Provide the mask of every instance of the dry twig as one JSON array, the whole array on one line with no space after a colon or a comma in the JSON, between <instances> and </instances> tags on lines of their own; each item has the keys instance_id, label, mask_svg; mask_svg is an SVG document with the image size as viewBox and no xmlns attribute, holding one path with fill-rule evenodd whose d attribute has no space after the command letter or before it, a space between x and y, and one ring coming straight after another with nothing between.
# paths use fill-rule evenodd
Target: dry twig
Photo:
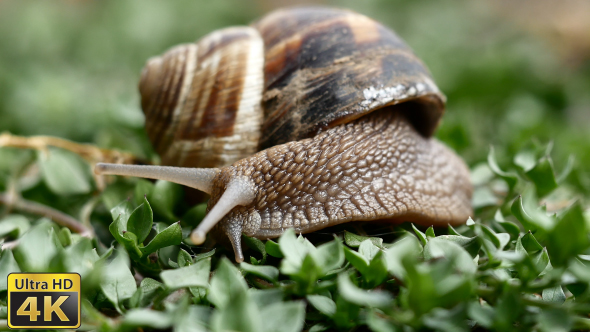
<instances>
[{"instance_id":1,"label":"dry twig","mask_svg":"<svg viewBox=\"0 0 590 332\"><path fill-rule=\"evenodd\" d=\"M5 132L0 135L0 147L9 147L40 150L45 151L50 147L58 147L70 151L79 155L92 164L99 162L120 163L135 163L138 159L132 154L115 150L102 149L90 144L83 144L56 137L48 136L32 136L28 137L18 136Z\"/></svg>"},{"instance_id":2,"label":"dry twig","mask_svg":"<svg viewBox=\"0 0 590 332\"><path fill-rule=\"evenodd\" d=\"M33 214L47 217L51 219L57 224L68 228L74 232L86 237L92 237L93 233L91 229L88 228L78 221L69 215L45 205L8 194L0 193L0 203L14 209Z\"/></svg>"},{"instance_id":3,"label":"dry twig","mask_svg":"<svg viewBox=\"0 0 590 332\"><path fill-rule=\"evenodd\" d=\"M90 144L83 144L60 138L51 136L34 136L26 137L13 135L7 132L0 134L0 147L8 147L26 149L33 149L45 152L51 147L56 147L70 151L78 155L87 161L92 168L97 162L124 164L147 163L130 153L114 150L99 148ZM98 188L102 191L105 187L104 176L93 175Z\"/></svg>"}]
</instances>

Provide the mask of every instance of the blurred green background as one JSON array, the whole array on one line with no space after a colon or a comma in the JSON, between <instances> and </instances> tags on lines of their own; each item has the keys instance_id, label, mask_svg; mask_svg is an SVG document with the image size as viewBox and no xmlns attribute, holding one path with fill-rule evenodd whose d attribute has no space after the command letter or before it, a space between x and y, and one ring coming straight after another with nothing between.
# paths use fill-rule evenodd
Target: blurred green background
<instances>
[{"instance_id":1,"label":"blurred green background","mask_svg":"<svg viewBox=\"0 0 590 332\"><path fill-rule=\"evenodd\" d=\"M447 113L437 136L454 148L472 165L485 159L491 144L497 146L501 158L536 140L543 143L555 140L554 157L558 171L564 166L569 155L574 153L582 169L587 171L590 157L590 9L588 0L564 1L537 0L509 1L444 1L351 0L347 1L317 1L312 3L347 7L377 19L395 30L428 65L441 89L448 97ZM0 0L0 130L20 135L54 135L82 142L92 142L104 147L125 149L143 157L152 157L153 153L143 131L143 115L139 107L137 84L140 70L147 59L162 52L176 44L195 40L215 29L231 25L244 25L276 7L305 3L294 1L267 1L122 0L82 1Z\"/></svg>"}]
</instances>

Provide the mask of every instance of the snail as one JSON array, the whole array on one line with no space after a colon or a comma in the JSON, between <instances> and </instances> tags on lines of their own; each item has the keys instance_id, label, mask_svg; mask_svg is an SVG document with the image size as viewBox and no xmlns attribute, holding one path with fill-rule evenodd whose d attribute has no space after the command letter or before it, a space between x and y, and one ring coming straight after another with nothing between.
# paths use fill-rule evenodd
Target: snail
<instances>
[{"instance_id":1,"label":"snail","mask_svg":"<svg viewBox=\"0 0 590 332\"><path fill-rule=\"evenodd\" d=\"M394 32L366 16L343 9L315 7L277 10L248 26L218 30L193 43L176 46L160 57L149 59L142 73L139 86L148 135L164 166L96 164L95 173L162 179L210 193L207 216L190 235L192 243L201 244L210 230L227 235L234 249L236 262L242 262L241 234L263 239L279 237L289 227L302 234L350 221L410 221L426 225L463 224L471 213L471 187L468 168L458 156L432 136L444 112L446 98L435 85L427 68Z\"/></svg>"}]
</instances>

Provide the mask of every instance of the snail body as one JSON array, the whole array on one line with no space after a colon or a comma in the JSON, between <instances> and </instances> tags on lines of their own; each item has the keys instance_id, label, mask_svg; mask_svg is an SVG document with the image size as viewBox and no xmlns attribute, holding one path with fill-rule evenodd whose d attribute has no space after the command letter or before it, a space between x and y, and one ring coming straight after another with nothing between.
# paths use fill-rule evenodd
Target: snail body
<instances>
[{"instance_id":1,"label":"snail body","mask_svg":"<svg viewBox=\"0 0 590 332\"><path fill-rule=\"evenodd\" d=\"M214 228L229 236L238 262L243 261L241 234L267 239L279 236L290 227L302 234L349 221L378 220L412 221L423 224L455 224L465 222L471 213L471 188L468 169L460 158L442 144L431 137L444 111L445 100L422 63L393 31L366 17L349 11L327 8L300 8L275 11L248 27L229 28L212 33L196 43L177 46L161 57L149 61L141 80L142 108L146 115L146 129L164 164L185 167L97 164L97 173L137 176L169 180L199 189L211 195L208 214L191 236L193 243L203 243L207 232Z\"/></svg>"}]
</instances>

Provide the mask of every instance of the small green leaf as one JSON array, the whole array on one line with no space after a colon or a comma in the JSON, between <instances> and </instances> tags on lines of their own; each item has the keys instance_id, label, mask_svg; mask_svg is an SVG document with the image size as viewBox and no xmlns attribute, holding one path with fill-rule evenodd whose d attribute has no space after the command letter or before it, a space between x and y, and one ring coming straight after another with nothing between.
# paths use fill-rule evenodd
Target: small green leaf
<instances>
[{"instance_id":1,"label":"small green leaf","mask_svg":"<svg viewBox=\"0 0 590 332\"><path fill-rule=\"evenodd\" d=\"M561 286L558 286L560 285L550 288L544 289L542 293L542 297L544 301L553 302L561 304L565 302L566 298L565 294Z\"/></svg>"},{"instance_id":2,"label":"small green leaf","mask_svg":"<svg viewBox=\"0 0 590 332\"><path fill-rule=\"evenodd\" d=\"M254 288L250 288L247 292L248 292L250 299L256 303L260 309L261 308L281 302L282 302L285 295L283 289L279 288L258 289Z\"/></svg>"},{"instance_id":3,"label":"small green leaf","mask_svg":"<svg viewBox=\"0 0 590 332\"><path fill-rule=\"evenodd\" d=\"M103 262L105 261L114 253L115 249L113 246L111 246L99 256L99 260L103 261ZM97 257L99 255L96 253L96 249L94 249L94 253L95 253Z\"/></svg>"},{"instance_id":4,"label":"small green leaf","mask_svg":"<svg viewBox=\"0 0 590 332\"><path fill-rule=\"evenodd\" d=\"M245 292L238 292L231 297L231 301L227 301L223 306L218 308L212 315L210 324L213 331L231 331L254 332L258 332L263 331L262 327L267 319L273 319L270 317L262 317L256 304L249 298L247 293Z\"/></svg>"},{"instance_id":5,"label":"small green leaf","mask_svg":"<svg viewBox=\"0 0 590 332\"><path fill-rule=\"evenodd\" d=\"M321 332L326 331L331 327L323 323L319 323L314 325L309 329L309 332Z\"/></svg>"},{"instance_id":6,"label":"small green leaf","mask_svg":"<svg viewBox=\"0 0 590 332\"><path fill-rule=\"evenodd\" d=\"M338 275L338 289L342 297L347 301L358 305L372 307L383 308L392 305L393 298L388 293L380 291L368 291L360 289L354 285L346 274L343 273Z\"/></svg>"},{"instance_id":7,"label":"small green leaf","mask_svg":"<svg viewBox=\"0 0 590 332\"><path fill-rule=\"evenodd\" d=\"M317 295L307 295L306 299L310 304L320 312L325 315L329 317L333 316L336 311L336 306L335 302L331 299L325 296Z\"/></svg>"},{"instance_id":8,"label":"small green leaf","mask_svg":"<svg viewBox=\"0 0 590 332\"><path fill-rule=\"evenodd\" d=\"M305 320L305 304L300 301L295 302L280 302L262 309L260 313L260 317L265 317L262 321L262 331L269 332L275 332L279 331L284 332L297 332L302 330Z\"/></svg>"},{"instance_id":9,"label":"small green leaf","mask_svg":"<svg viewBox=\"0 0 590 332\"><path fill-rule=\"evenodd\" d=\"M292 280L297 281L297 288L295 292L301 295L313 292L313 289L316 287L317 281L321 276L328 274L332 274L336 271L326 271L327 269L319 264L310 254L307 254L301 262L297 265L284 259L281 263L280 268L281 273L290 276Z\"/></svg>"},{"instance_id":10,"label":"small green leaf","mask_svg":"<svg viewBox=\"0 0 590 332\"><path fill-rule=\"evenodd\" d=\"M470 319L474 320L478 324L486 328L490 328L493 324L494 320L494 312L493 308L486 304L481 304L478 302L469 302L467 312Z\"/></svg>"},{"instance_id":11,"label":"small green leaf","mask_svg":"<svg viewBox=\"0 0 590 332\"><path fill-rule=\"evenodd\" d=\"M109 225L109 230L117 242L124 246L127 251L136 259L142 256L142 253L137 243L137 239L135 235L125 230L124 220L123 222L121 215Z\"/></svg>"},{"instance_id":12,"label":"small green leaf","mask_svg":"<svg viewBox=\"0 0 590 332\"><path fill-rule=\"evenodd\" d=\"M481 232L476 232L479 236L484 237L492 242L496 248L499 248L501 244L500 239L497 237L495 232L485 225L478 225L478 227L476 227L476 230L481 230Z\"/></svg>"},{"instance_id":13,"label":"small green leaf","mask_svg":"<svg viewBox=\"0 0 590 332\"><path fill-rule=\"evenodd\" d=\"M321 245L315 250L310 250L311 255L316 263L322 268L322 276L328 275L332 271L340 268L345 259L342 244L338 238L337 238L332 241Z\"/></svg>"},{"instance_id":14,"label":"small green leaf","mask_svg":"<svg viewBox=\"0 0 590 332\"><path fill-rule=\"evenodd\" d=\"M10 273L17 272L21 272L21 271L13 255L12 251L8 250L3 250L0 254L1 254L0 259L0 292L7 291L7 278Z\"/></svg>"},{"instance_id":15,"label":"small green leaf","mask_svg":"<svg viewBox=\"0 0 590 332\"><path fill-rule=\"evenodd\" d=\"M207 288L196 286L198 287L189 287L189 289L190 293L194 296L193 301L193 303L209 304L207 300Z\"/></svg>"},{"instance_id":16,"label":"small green leaf","mask_svg":"<svg viewBox=\"0 0 590 332\"><path fill-rule=\"evenodd\" d=\"M359 253L349 248L345 247L344 250L346 260L352 264L357 270L362 273L364 272L366 273L369 263L369 262L366 257L365 257Z\"/></svg>"},{"instance_id":17,"label":"small green leaf","mask_svg":"<svg viewBox=\"0 0 590 332\"><path fill-rule=\"evenodd\" d=\"M504 222L505 220L505 219L500 209L497 209L494 215L494 220L500 222Z\"/></svg>"},{"instance_id":18,"label":"small green leaf","mask_svg":"<svg viewBox=\"0 0 590 332\"><path fill-rule=\"evenodd\" d=\"M304 259L310 251L315 250L315 247L304 238L302 237L296 237L294 230L291 228L285 231L281 236L278 242L282 253L285 257L281 263L281 271L286 274L293 274L298 272Z\"/></svg>"},{"instance_id":19,"label":"small green leaf","mask_svg":"<svg viewBox=\"0 0 590 332\"><path fill-rule=\"evenodd\" d=\"M42 219L19 239L19 245L13 251L14 257L22 270L29 272L43 272L47 271L50 262L58 250L57 244L59 240L55 241L52 235L53 231L52 222L46 219Z\"/></svg>"},{"instance_id":20,"label":"small green leaf","mask_svg":"<svg viewBox=\"0 0 590 332\"><path fill-rule=\"evenodd\" d=\"M119 305L121 301L132 297L137 288L134 278L129 268L129 260L124 250L118 250L117 254L113 260L105 266L103 279L100 285L105 296L114 304L116 309L121 312Z\"/></svg>"},{"instance_id":21,"label":"small green leaf","mask_svg":"<svg viewBox=\"0 0 590 332\"><path fill-rule=\"evenodd\" d=\"M193 257L193 262L195 262L195 263L201 260L211 257L215 254L216 250L215 248L208 252L195 255L194 259Z\"/></svg>"},{"instance_id":22,"label":"small green leaf","mask_svg":"<svg viewBox=\"0 0 590 332\"><path fill-rule=\"evenodd\" d=\"M116 206L110 210L113 221L117 220L117 218L120 218L121 222L124 227L120 230L127 230L127 223L130 216L133 211L133 209L130 204L129 200L124 200Z\"/></svg>"},{"instance_id":23,"label":"small green leaf","mask_svg":"<svg viewBox=\"0 0 590 332\"><path fill-rule=\"evenodd\" d=\"M72 236L71 232L68 228L64 227L57 233L57 235L63 247L66 247L72 244Z\"/></svg>"},{"instance_id":24,"label":"small green leaf","mask_svg":"<svg viewBox=\"0 0 590 332\"><path fill-rule=\"evenodd\" d=\"M59 148L49 148L46 153L38 150L37 157L43 178L48 187L55 193L59 195L72 195L89 193L92 189L90 177L90 170L87 164L80 159L80 157L73 153Z\"/></svg>"},{"instance_id":25,"label":"small green leaf","mask_svg":"<svg viewBox=\"0 0 590 332\"><path fill-rule=\"evenodd\" d=\"M140 307L144 307L148 305L159 293L161 293L164 288L163 284L153 279L145 277L141 282L140 286L133 295L130 300L130 306L135 308Z\"/></svg>"},{"instance_id":26,"label":"small green leaf","mask_svg":"<svg viewBox=\"0 0 590 332\"><path fill-rule=\"evenodd\" d=\"M171 225L158 234L150 241L148 245L141 249L142 253L145 255L149 254L158 250L158 249L174 245L180 245L182 242L182 229L179 222L176 222Z\"/></svg>"},{"instance_id":27,"label":"small green leaf","mask_svg":"<svg viewBox=\"0 0 590 332\"><path fill-rule=\"evenodd\" d=\"M459 233L454 227L449 224L447 228L448 228L448 231L449 235L461 236L463 235Z\"/></svg>"},{"instance_id":28,"label":"small green leaf","mask_svg":"<svg viewBox=\"0 0 590 332\"><path fill-rule=\"evenodd\" d=\"M436 236L434 231L433 226L431 226L426 230L425 234L427 238L435 238Z\"/></svg>"},{"instance_id":29,"label":"small green leaf","mask_svg":"<svg viewBox=\"0 0 590 332\"><path fill-rule=\"evenodd\" d=\"M0 148L0 173L3 177L9 174L19 176L25 171L27 166L31 164L36 159L35 151L26 149L11 148L5 147Z\"/></svg>"},{"instance_id":30,"label":"small green leaf","mask_svg":"<svg viewBox=\"0 0 590 332\"><path fill-rule=\"evenodd\" d=\"M375 246L379 247L383 247L383 239L382 239L378 237L368 237L359 235L345 231L344 234L344 240L347 245L351 247L355 248L359 247L362 242L366 240L370 240Z\"/></svg>"},{"instance_id":31,"label":"small green leaf","mask_svg":"<svg viewBox=\"0 0 590 332\"><path fill-rule=\"evenodd\" d=\"M515 223L507 221L498 221L498 223L509 235L510 233L511 238L516 238L518 237L520 233L520 229L519 228Z\"/></svg>"},{"instance_id":32,"label":"small green leaf","mask_svg":"<svg viewBox=\"0 0 590 332\"><path fill-rule=\"evenodd\" d=\"M5 217L0 220L0 237L4 237L7 236L13 238L17 238L21 235L25 233L30 227L30 221L25 217L21 215L12 214L14 215L9 215Z\"/></svg>"},{"instance_id":33,"label":"small green leaf","mask_svg":"<svg viewBox=\"0 0 590 332\"><path fill-rule=\"evenodd\" d=\"M573 328L575 316L572 316L569 312L564 309L560 308L549 308L544 310L537 315L539 331L544 332L565 332L578 329ZM587 326L582 329L587 330L589 326L585 325Z\"/></svg>"},{"instance_id":34,"label":"small green leaf","mask_svg":"<svg viewBox=\"0 0 590 332\"><path fill-rule=\"evenodd\" d=\"M279 258L283 258L284 257L280 249L280 246L275 242L271 240L267 240L265 244L265 249L268 254L269 255L273 257Z\"/></svg>"},{"instance_id":35,"label":"small green leaf","mask_svg":"<svg viewBox=\"0 0 590 332\"><path fill-rule=\"evenodd\" d=\"M542 246L531 232L529 232L525 234L519 239L524 249L529 253L538 252L536 251L544 250Z\"/></svg>"},{"instance_id":36,"label":"small green leaf","mask_svg":"<svg viewBox=\"0 0 590 332\"><path fill-rule=\"evenodd\" d=\"M172 314L174 318L173 327L173 331L178 332L205 332L209 331L208 325L209 318L211 311L210 307L191 305L182 310L175 308L171 308L167 311Z\"/></svg>"},{"instance_id":37,"label":"small green leaf","mask_svg":"<svg viewBox=\"0 0 590 332\"><path fill-rule=\"evenodd\" d=\"M176 206L182 197L183 191L182 187L180 185L167 181L159 180L155 183L154 187L149 196L154 212L163 217L169 221L179 220L178 219L173 212Z\"/></svg>"},{"instance_id":38,"label":"small green leaf","mask_svg":"<svg viewBox=\"0 0 590 332\"><path fill-rule=\"evenodd\" d=\"M466 326L465 322L464 311L459 308L449 309L439 308L435 308L432 310L423 317L424 323L425 326L433 330L438 331L452 332L459 331L466 331Z\"/></svg>"},{"instance_id":39,"label":"small green leaf","mask_svg":"<svg viewBox=\"0 0 590 332\"><path fill-rule=\"evenodd\" d=\"M147 327L155 329L165 329L170 327L172 323L172 317L166 313L145 308L141 308L139 309L133 309L128 311L125 315L122 323L125 327L130 328Z\"/></svg>"},{"instance_id":40,"label":"small green leaf","mask_svg":"<svg viewBox=\"0 0 590 332\"><path fill-rule=\"evenodd\" d=\"M566 211L561 217L553 229L548 235L548 251L551 258L551 262L555 265L563 265L570 259L583 252L590 246L590 240L588 236L589 228L586 223L583 215L583 211L580 203L576 203Z\"/></svg>"},{"instance_id":41,"label":"small green leaf","mask_svg":"<svg viewBox=\"0 0 590 332\"><path fill-rule=\"evenodd\" d=\"M530 150L527 149L519 152L514 156L513 160L514 164L518 166L525 172L529 171L531 169L536 165L537 161L537 152Z\"/></svg>"},{"instance_id":42,"label":"small green leaf","mask_svg":"<svg viewBox=\"0 0 590 332\"><path fill-rule=\"evenodd\" d=\"M544 249L535 253L531 254L530 255L532 261L535 266L536 270L538 274L542 274L549 265L550 267L550 261L548 253L546 248L544 248Z\"/></svg>"},{"instance_id":43,"label":"small green leaf","mask_svg":"<svg viewBox=\"0 0 590 332\"><path fill-rule=\"evenodd\" d=\"M242 234L242 238L245 244L249 247L253 249L262 254L262 259L259 264L264 264L266 261L267 255L265 245L263 242L256 238L246 236L246 235Z\"/></svg>"},{"instance_id":44,"label":"small green leaf","mask_svg":"<svg viewBox=\"0 0 590 332\"><path fill-rule=\"evenodd\" d=\"M397 327L393 326L391 321L384 319L382 314L377 314L378 310L371 310L367 316L367 322L366 320L367 325L372 331L379 332L397 332Z\"/></svg>"},{"instance_id":45,"label":"small green leaf","mask_svg":"<svg viewBox=\"0 0 590 332\"><path fill-rule=\"evenodd\" d=\"M197 286L204 287L208 287L208 283L211 264L211 259L204 259L192 265L171 270L166 270L161 272L160 276L165 285L170 289L176 289L186 287L192 287Z\"/></svg>"},{"instance_id":46,"label":"small green leaf","mask_svg":"<svg viewBox=\"0 0 590 332\"><path fill-rule=\"evenodd\" d=\"M359 247L358 252L365 257L368 262L370 262L380 251L380 249L376 246L369 240L364 240Z\"/></svg>"},{"instance_id":47,"label":"small green leaf","mask_svg":"<svg viewBox=\"0 0 590 332\"><path fill-rule=\"evenodd\" d=\"M180 267L179 264L173 261L169 258L168 263L169 267L171 267L175 269L179 268Z\"/></svg>"},{"instance_id":48,"label":"small green leaf","mask_svg":"<svg viewBox=\"0 0 590 332\"><path fill-rule=\"evenodd\" d=\"M278 280L279 271L276 267L267 265L252 265L244 262L240 264L240 268L247 273L252 274L271 282L277 282Z\"/></svg>"},{"instance_id":49,"label":"small green leaf","mask_svg":"<svg viewBox=\"0 0 590 332\"><path fill-rule=\"evenodd\" d=\"M226 258L222 258L219 263L215 274L211 279L208 297L209 301L219 308L224 308L238 296L242 294L245 294L248 287L243 277L238 269Z\"/></svg>"},{"instance_id":50,"label":"small green leaf","mask_svg":"<svg viewBox=\"0 0 590 332\"><path fill-rule=\"evenodd\" d=\"M561 174L559 175L557 179L557 183L560 183L564 182L574 169L575 160L575 156L574 155L570 155L567 163Z\"/></svg>"},{"instance_id":51,"label":"small green leaf","mask_svg":"<svg viewBox=\"0 0 590 332\"><path fill-rule=\"evenodd\" d=\"M81 275L83 282L86 286L93 285L100 280L103 266L105 260L100 258L94 248L92 239L82 237L59 253L60 254L53 259L60 259L65 271L72 272L76 272ZM103 255L109 253L108 249Z\"/></svg>"},{"instance_id":52,"label":"small green leaf","mask_svg":"<svg viewBox=\"0 0 590 332\"><path fill-rule=\"evenodd\" d=\"M471 168L470 174L471 182L474 187L482 186L487 184L494 178L494 174L486 163L480 163Z\"/></svg>"},{"instance_id":53,"label":"small green leaf","mask_svg":"<svg viewBox=\"0 0 590 332\"><path fill-rule=\"evenodd\" d=\"M119 215L109 226L109 230L110 232L117 241L121 243L123 238L123 232L126 231L126 225L123 224L122 218Z\"/></svg>"},{"instance_id":54,"label":"small green leaf","mask_svg":"<svg viewBox=\"0 0 590 332\"><path fill-rule=\"evenodd\" d=\"M154 183L148 180L144 179L137 179L137 182L134 189L134 201L136 205L139 205L143 203L144 197L145 197L149 196L152 192L154 188Z\"/></svg>"},{"instance_id":55,"label":"small green leaf","mask_svg":"<svg viewBox=\"0 0 590 332\"><path fill-rule=\"evenodd\" d=\"M188 266L192 264L192 258L190 254L183 249L180 249L178 254L177 263L180 266L178 267L183 267Z\"/></svg>"},{"instance_id":56,"label":"small green leaf","mask_svg":"<svg viewBox=\"0 0 590 332\"><path fill-rule=\"evenodd\" d=\"M459 245L465 249L473 258L478 254L481 246L476 236L471 238L463 236L453 235L442 235L438 237L438 238L453 242Z\"/></svg>"},{"instance_id":57,"label":"small green leaf","mask_svg":"<svg viewBox=\"0 0 590 332\"><path fill-rule=\"evenodd\" d=\"M453 261L453 265L457 271L460 271L469 274L473 274L476 272L477 268L472 258L462 247L455 243L441 238L435 238L430 240L424 248L424 259L429 260L443 257Z\"/></svg>"},{"instance_id":58,"label":"small green leaf","mask_svg":"<svg viewBox=\"0 0 590 332\"><path fill-rule=\"evenodd\" d=\"M414 224L412 224L412 227L415 233L422 244L423 246L426 245L426 244L428 240L427 235L422 232L416 228Z\"/></svg>"},{"instance_id":59,"label":"small green leaf","mask_svg":"<svg viewBox=\"0 0 590 332\"><path fill-rule=\"evenodd\" d=\"M364 280L365 278L366 283L365 287L375 287L385 281L388 274L387 267L383 252L381 250L371 261L367 269L367 273L363 275Z\"/></svg>"},{"instance_id":60,"label":"small green leaf","mask_svg":"<svg viewBox=\"0 0 590 332\"><path fill-rule=\"evenodd\" d=\"M153 214L149 203L145 197L143 203L136 208L131 214L128 221L127 226L127 231L134 233L137 237L138 243L142 243L146 239L150 232L152 228L153 222Z\"/></svg>"},{"instance_id":61,"label":"small green leaf","mask_svg":"<svg viewBox=\"0 0 590 332\"><path fill-rule=\"evenodd\" d=\"M124 230L123 235L124 242L122 243L125 247L132 258L132 259L136 260L141 257L143 256L141 249L138 244L137 236L133 233L131 232L125 231Z\"/></svg>"},{"instance_id":62,"label":"small green leaf","mask_svg":"<svg viewBox=\"0 0 590 332\"><path fill-rule=\"evenodd\" d=\"M116 181L105 188L100 195L100 200L109 211L114 208L118 205L123 201L130 199L129 195L129 191L133 188L129 182L123 181ZM115 216L114 220L118 216Z\"/></svg>"},{"instance_id":63,"label":"small green leaf","mask_svg":"<svg viewBox=\"0 0 590 332\"><path fill-rule=\"evenodd\" d=\"M401 280L404 280L406 275L406 271L402 263L403 260L417 263L419 257L423 249L416 237L410 235L402 237L398 240L385 251L385 260L388 272Z\"/></svg>"},{"instance_id":64,"label":"small green leaf","mask_svg":"<svg viewBox=\"0 0 590 332\"><path fill-rule=\"evenodd\" d=\"M553 164L551 158L547 156L545 156L538 161L534 167L526 172L527 177L532 180L535 184L539 198L545 196L558 187L557 179L556 178Z\"/></svg>"},{"instance_id":65,"label":"small green leaf","mask_svg":"<svg viewBox=\"0 0 590 332\"><path fill-rule=\"evenodd\" d=\"M530 231L534 232L538 230L546 231L552 228L552 223L549 217L544 216L540 213L536 213L533 215L526 211L525 208L522 196L519 195L517 199L515 200L511 206L511 210L513 214L521 223L524 227L526 231Z\"/></svg>"},{"instance_id":66,"label":"small green leaf","mask_svg":"<svg viewBox=\"0 0 590 332\"><path fill-rule=\"evenodd\" d=\"M471 203L474 209L479 209L485 207L492 206L496 206L500 204L500 202L498 198L491 188L487 186L482 187L478 187L474 188L474 190Z\"/></svg>"},{"instance_id":67,"label":"small green leaf","mask_svg":"<svg viewBox=\"0 0 590 332\"><path fill-rule=\"evenodd\" d=\"M487 158L489 167L492 171L503 179L508 185L510 189L514 188L518 180L518 176L514 173L508 172L504 172L498 165L495 157L494 150L493 146L490 146L490 151Z\"/></svg>"},{"instance_id":68,"label":"small green leaf","mask_svg":"<svg viewBox=\"0 0 590 332\"><path fill-rule=\"evenodd\" d=\"M196 205L193 207L187 212L182 216L181 220L194 227L198 225L204 218L206 214L207 207L207 203L203 203Z\"/></svg>"},{"instance_id":69,"label":"small green leaf","mask_svg":"<svg viewBox=\"0 0 590 332\"><path fill-rule=\"evenodd\" d=\"M510 235L507 233L498 233L494 232L491 228L486 225L480 225L476 227L476 233L480 236L489 240L493 243L495 247L499 249L503 249L507 245L510 240Z\"/></svg>"}]
</instances>

